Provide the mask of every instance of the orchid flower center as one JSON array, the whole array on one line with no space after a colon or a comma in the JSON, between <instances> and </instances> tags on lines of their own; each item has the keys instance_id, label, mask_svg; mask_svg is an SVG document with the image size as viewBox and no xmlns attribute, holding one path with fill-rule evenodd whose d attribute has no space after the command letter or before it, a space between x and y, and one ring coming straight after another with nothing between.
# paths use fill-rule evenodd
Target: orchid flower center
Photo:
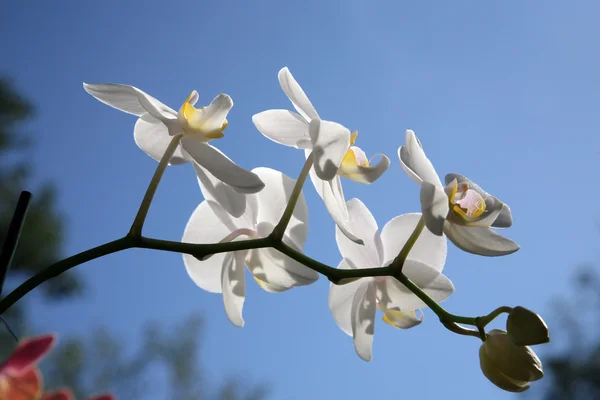
<instances>
[{"instance_id":1,"label":"orchid flower center","mask_svg":"<svg viewBox=\"0 0 600 400\"><path fill-rule=\"evenodd\" d=\"M200 135L207 141L223 137L223 131L227 128L228 122L226 118L219 130L211 129L207 127L207 121L210 116L206 115L206 107L195 108L194 106L197 101L199 96L197 91L193 90L180 108L178 114L178 119L180 122L184 132L190 134Z\"/></svg>"},{"instance_id":2,"label":"orchid flower center","mask_svg":"<svg viewBox=\"0 0 600 400\"><path fill-rule=\"evenodd\" d=\"M477 218L486 211L486 205L485 200L477 191L470 189L468 183L464 182L459 185L455 180L446 187L446 192L448 195L450 208L452 211L465 219L470 219Z\"/></svg>"},{"instance_id":3,"label":"orchid flower center","mask_svg":"<svg viewBox=\"0 0 600 400\"><path fill-rule=\"evenodd\" d=\"M361 167L369 167L370 165L369 161L364 151L357 146L353 146L356 139L358 135L358 131L352 133L350 140L350 146L343 158L339 168L338 169L338 175L352 180L356 180L355 178L357 170Z\"/></svg>"}]
</instances>

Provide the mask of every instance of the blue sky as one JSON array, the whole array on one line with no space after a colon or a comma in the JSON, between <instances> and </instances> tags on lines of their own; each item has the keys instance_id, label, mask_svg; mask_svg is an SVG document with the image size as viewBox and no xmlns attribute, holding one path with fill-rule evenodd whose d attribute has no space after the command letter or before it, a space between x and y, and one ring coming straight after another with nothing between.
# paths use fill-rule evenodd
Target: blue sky
<instances>
[{"instance_id":1,"label":"blue sky","mask_svg":"<svg viewBox=\"0 0 600 400\"><path fill-rule=\"evenodd\" d=\"M201 103L224 91L235 100L225 137L215 144L243 167L269 166L295 177L302 167L302 153L271 142L255 130L250 116L266 109L292 107L276 82L278 69L288 65L323 117L359 131L359 144L369 155L383 151L392 159L392 167L380 180L369 186L345 182L346 198L359 197L372 211L381 227L393 216L419 210L418 187L402 172L395 154L407 128L415 130L440 174L455 172L467 175L513 208L514 226L504 233L522 246L516 254L500 258L476 257L450 247L445 273L455 284L456 292L443 306L461 315L481 315L500 305L523 305L546 315L552 329L550 298L566 291L574 264L596 258L598 199L600 192L594 180L600 154L599 113L600 90L597 16L600 8L596 2L458 2L429 4L399 1L368 1L244 2L68 2L6 3L0 16L1 73L12 76L18 88L35 101L38 115L27 127L38 141L33 160L39 179L54 180L60 191L60 205L68 222L66 254L72 254L119 237L127 231L156 164L133 143L134 117L102 105L84 92L81 83L130 83L177 109L193 88L199 90ZM202 313L207 321L203 362L214 379L233 374L273 383L274 398L466 398L500 399L510 397L489 383L479 371L477 340L448 333L428 310L423 325L401 332L377 321L373 361L367 364L355 355L351 340L334 323L327 306L328 282L324 279L309 287L274 295L249 286L244 312L246 327L238 330L227 321L220 296L200 291L187 276L180 255L132 249L79 267L89 289L85 297L62 307L44 306L33 293L33 311L41 330L55 330L65 335L88 332L91 327L106 323L127 342L132 344L145 320L160 320L169 327L192 313ZM190 215L202 198L190 165L168 169L149 214L145 235L178 240ZM305 189L312 223L306 253L334 266L341 260L334 239L334 225L310 184ZM543 361L550 348L538 348Z\"/></svg>"}]
</instances>

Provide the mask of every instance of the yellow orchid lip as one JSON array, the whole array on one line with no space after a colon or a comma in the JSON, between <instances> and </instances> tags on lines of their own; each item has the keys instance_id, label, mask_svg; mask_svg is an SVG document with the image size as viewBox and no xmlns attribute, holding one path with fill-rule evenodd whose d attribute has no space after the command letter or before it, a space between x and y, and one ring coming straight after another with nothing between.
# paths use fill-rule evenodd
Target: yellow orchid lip
<instances>
[{"instance_id":1,"label":"yellow orchid lip","mask_svg":"<svg viewBox=\"0 0 600 400\"><path fill-rule=\"evenodd\" d=\"M223 131L227 128L228 122L226 118L219 130L207 131L203 118L203 112L206 107L195 108L193 104L197 98L197 91L192 91L180 108L179 113L179 119L182 124L182 128L186 133L195 134L199 134L208 140L221 138L224 137Z\"/></svg>"},{"instance_id":2,"label":"yellow orchid lip","mask_svg":"<svg viewBox=\"0 0 600 400\"><path fill-rule=\"evenodd\" d=\"M448 196L450 209L456 214L466 220L469 220L477 218L483 214L486 210L486 205L485 200L479 193L474 190L470 189L468 183L464 182L459 185L456 181L453 181L446 190ZM456 199L457 195L459 195L460 199Z\"/></svg>"}]
</instances>

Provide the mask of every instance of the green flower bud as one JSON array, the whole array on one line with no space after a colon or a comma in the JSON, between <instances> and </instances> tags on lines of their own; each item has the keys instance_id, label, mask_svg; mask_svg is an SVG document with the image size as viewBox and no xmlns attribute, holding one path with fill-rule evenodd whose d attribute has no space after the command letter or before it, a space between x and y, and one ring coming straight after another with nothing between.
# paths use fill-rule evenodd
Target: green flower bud
<instances>
[{"instance_id":1,"label":"green flower bud","mask_svg":"<svg viewBox=\"0 0 600 400\"><path fill-rule=\"evenodd\" d=\"M527 346L519 346L514 344L506 332L501 330L493 330L488 333L487 339L481 346L479 351L480 363L483 374L495 385L504 390L512 392L522 392L530 388L530 382L541 379L543 375L542 363L533 351Z\"/></svg>"},{"instance_id":2,"label":"green flower bud","mask_svg":"<svg viewBox=\"0 0 600 400\"><path fill-rule=\"evenodd\" d=\"M508 334L514 344L522 346L530 346L549 342L550 340L548 328L542 317L532 311L520 306L514 308L509 314L506 325Z\"/></svg>"}]
</instances>

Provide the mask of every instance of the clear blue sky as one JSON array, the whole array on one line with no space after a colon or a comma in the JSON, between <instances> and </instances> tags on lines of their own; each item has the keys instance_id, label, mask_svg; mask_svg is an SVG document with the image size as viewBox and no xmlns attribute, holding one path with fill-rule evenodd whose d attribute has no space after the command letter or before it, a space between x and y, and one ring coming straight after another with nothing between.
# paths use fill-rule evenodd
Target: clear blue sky
<instances>
[{"instance_id":1,"label":"clear blue sky","mask_svg":"<svg viewBox=\"0 0 600 400\"><path fill-rule=\"evenodd\" d=\"M277 70L287 65L313 101L321 116L359 130L359 145L370 155L383 151L393 160L389 171L371 187L345 181L346 198L359 197L369 207L382 227L392 216L419 210L418 187L402 172L395 154L407 128L415 130L440 174L455 172L467 175L513 208L514 226L505 233L522 246L515 255L493 259L464 254L451 245L445 272L455 284L456 293L444 304L450 311L465 315L481 315L500 305L524 305L547 315L551 326L549 299L566 291L573 264L596 258L599 187L595 175L600 154L600 95L597 2L438 2L429 4L400 1L255 1L189 2L67 1L54 2L5 2L0 13L0 73L14 77L17 87L36 102L38 114L28 128L37 139L34 163L39 178L55 181L60 191L60 205L68 221L66 254L73 254L125 234L156 165L132 140L135 118L102 105L83 91L81 82L133 84L177 109L193 88L199 91L202 104L220 92L229 93L235 102L224 137L215 144L244 167L269 166L295 177L304 162L301 152L272 143L253 127L251 115L270 108L292 108L277 82ZM309 287L273 296L250 284L244 311L246 327L238 330L227 321L220 296L201 291L188 278L180 255L134 249L80 266L89 290L83 299L60 307L46 307L31 297L40 329L82 334L98 324L109 324L126 342L133 343L144 321L160 319L167 327L198 311L208 319L203 361L215 378L233 373L273 383L275 399L330 398L469 398L500 399L509 397L483 378L478 365L478 341L446 332L428 310L422 326L402 332L377 321L373 362L362 362L354 352L351 338L337 329L327 306L328 282L324 279ZM189 217L202 198L190 165L168 169L147 221L146 235L178 240ZM334 239L334 224L310 184L306 189L311 221L306 253L334 266L341 260Z\"/></svg>"}]
</instances>

